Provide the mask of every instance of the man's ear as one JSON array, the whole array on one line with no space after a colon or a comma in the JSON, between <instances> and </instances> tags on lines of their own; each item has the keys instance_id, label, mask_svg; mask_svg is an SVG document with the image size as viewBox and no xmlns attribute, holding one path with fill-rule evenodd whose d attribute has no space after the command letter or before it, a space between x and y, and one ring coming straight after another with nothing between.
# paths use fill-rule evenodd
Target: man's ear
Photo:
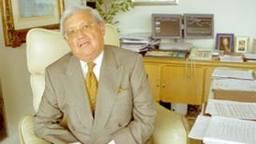
<instances>
[{"instance_id":1,"label":"man's ear","mask_svg":"<svg viewBox=\"0 0 256 144\"><path fill-rule=\"evenodd\" d=\"M105 22L101 22L99 23L100 25L100 29L103 35L105 35Z\"/></svg>"}]
</instances>

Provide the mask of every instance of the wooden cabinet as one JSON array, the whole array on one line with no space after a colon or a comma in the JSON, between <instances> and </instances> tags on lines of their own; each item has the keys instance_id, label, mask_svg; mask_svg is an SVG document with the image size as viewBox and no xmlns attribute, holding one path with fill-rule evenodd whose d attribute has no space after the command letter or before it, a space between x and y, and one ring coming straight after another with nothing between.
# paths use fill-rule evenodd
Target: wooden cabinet
<instances>
[{"instance_id":1,"label":"wooden cabinet","mask_svg":"<svg viewBox=\"0 0 256 144\"><path fill-rule=\"evenodd\" d=\"M148 63L150 64L145 64L145 68L148 75L149 80L153 95L154 99L157 101L161 100L160 99L160 94L159 96L160 90L160 65L158 64L152 64Z\"/></svg>"},{"instance_id":2,"label":"wooden cabinet","mask_svg":"<svg viewBox=\"0 0 256 144\"><path fill-rule=\"evenodd\" d=\"M203 79L204 72L203 68L195 68L192 70L188 69L182 65L166 65L162 67L161 72L161 84L160 95L160 99L166 102L182 103L197 104L201 104L199 103L203 100L200 99L203 97L203 83L204 77Z\"/></svg>"},{"instance_id":3,"label":"wooden cabinet","mask_svg":"<svg viewBox=\"0 0 256 144\"><path fill-rule=\"evenodd\" d=\"M193 61L193 62L180 59L163 58L149 57L145 57L144 62L145 68L148 75L151 87L154 95L154 99L158 101L160 100L166 102L175 103L194 104L199 105L205 102L208 98L209 89L211 80L211 74L215 67L229 67L247 69L256 69L256 64L248 63L230 63L215 61Z\"/></svg>"}]
</instances>

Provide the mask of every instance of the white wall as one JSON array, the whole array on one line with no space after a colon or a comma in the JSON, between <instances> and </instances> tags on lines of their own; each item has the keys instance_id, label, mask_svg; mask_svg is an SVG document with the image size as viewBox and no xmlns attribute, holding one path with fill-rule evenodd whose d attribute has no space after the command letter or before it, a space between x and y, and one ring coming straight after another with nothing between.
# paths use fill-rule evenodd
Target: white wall
<instances>
[{"instance_id":1,"label":"white wall","mask_svg":"<svg viewBox=\"0 0 256 144\"><path fill-rule=\"evenodd\" d=\"M135 6L135 8L126 13L122 13L115 18L119 21L119 27L122 34L126 33L141 32L151 32L151 13L168 13L173 14L196 13L212 13L215 17L214 28L215 33L235 33L235 35L247 36L256 38L256 21L255 17L256 13L256 0L179 0L178 5L154 6ZM212 39L210 40L196 40L192 41L196 47L214 48L215 40Z\"/></svg>"}]
</instances>

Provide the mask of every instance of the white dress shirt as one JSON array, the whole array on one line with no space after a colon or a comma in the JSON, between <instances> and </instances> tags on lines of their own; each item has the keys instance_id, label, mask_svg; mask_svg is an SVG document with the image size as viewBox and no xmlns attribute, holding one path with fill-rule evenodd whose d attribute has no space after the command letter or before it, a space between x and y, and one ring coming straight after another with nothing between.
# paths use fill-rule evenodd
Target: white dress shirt
<instances>
[{"instance_id":1,"label":"white dress shirt","mask_svg":"<svg viewBox=\"0 0 256 144\"><path fill-rule=\"evenodd\" d=\"M96 58L93 62L95 63L95 67L94 67L93 71L98 81L99 81L100 74L100 70L102 63L104 51L103 50L97 58L96 56ZM86 72L87 74L88 68L87 63L81 60L80 59L80 63L82 70L84 78L86 77Z\"/></svg>"}]
</instances>

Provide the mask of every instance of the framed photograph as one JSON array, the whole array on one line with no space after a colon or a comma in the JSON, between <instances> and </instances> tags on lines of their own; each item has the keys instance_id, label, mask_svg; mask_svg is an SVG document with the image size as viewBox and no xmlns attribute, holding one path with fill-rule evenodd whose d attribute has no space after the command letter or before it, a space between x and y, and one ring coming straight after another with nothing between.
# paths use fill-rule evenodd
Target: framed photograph
<instances>
[{"instance_id":1,"label":"framed photograph","mask_svg":"<svg viewBox=\"0 0 256 144\"><path fill-rule=\"evenodd\" d=\"M3 27L5 43L6 46L16 47L21 45L25 40L26 34L29 29L36 27L42 27L51 29L55 29L58 28L60 17L62 14L64 6L64 0L3 0L2 3L2 7Z\"/></svg>"},{"instance_id":2,"label":"framed photograph","mask_svg":"<svg viewBox=\"0 0 256 144\"><path fill-rule=\"evenodd\" d=\"M252 53L256 53L256 38L255 38L251 41L253 41L252 44Z\"/></svg>"},{"instance_id":3,"label":"framed photograph","mask_svg":"<svg viewBox=\"0 0 256 144\"><path fill-rule=\"evenodd\" d=\"M175 5L178 4L178 0L132 0L132 2L136 5L167 5L165 4L169 5L167 4L171 5Z\"/></svg>"},{"instance_id":4,"label":"framed photograph","mask_svg":"<svg viewBox=\"0 0 256 144\"><path fill-rule=\"evenodd\" d=\"M184 14L184 37L189 39L192 38L199 38L203 39L208 38L213 38L214 34L214 15L212 14Z\"/></svg>"},{"instance_id":5,"label":"framed photograph","mask_svg":"<svg viewBox=\"0 0 256 144\"><path fill-rule=\"evenodd\" d=\"M225 54L229 54L233 52L234 52L234 34L232 33L217 33L216 38L216 49Z\"/></svg>"},{"instance_id":6,"label":"framed photograph","mask_svg":"<svg viewBox=\"0 0 256 144\"><path fill-rule=\"evenodd\" d=\"M249 37L244 37L238 36L237 38L236 36L235 48L235 52L238 53L246 53L248 48L249 41Z\"/></svg>"}]
</instances>

